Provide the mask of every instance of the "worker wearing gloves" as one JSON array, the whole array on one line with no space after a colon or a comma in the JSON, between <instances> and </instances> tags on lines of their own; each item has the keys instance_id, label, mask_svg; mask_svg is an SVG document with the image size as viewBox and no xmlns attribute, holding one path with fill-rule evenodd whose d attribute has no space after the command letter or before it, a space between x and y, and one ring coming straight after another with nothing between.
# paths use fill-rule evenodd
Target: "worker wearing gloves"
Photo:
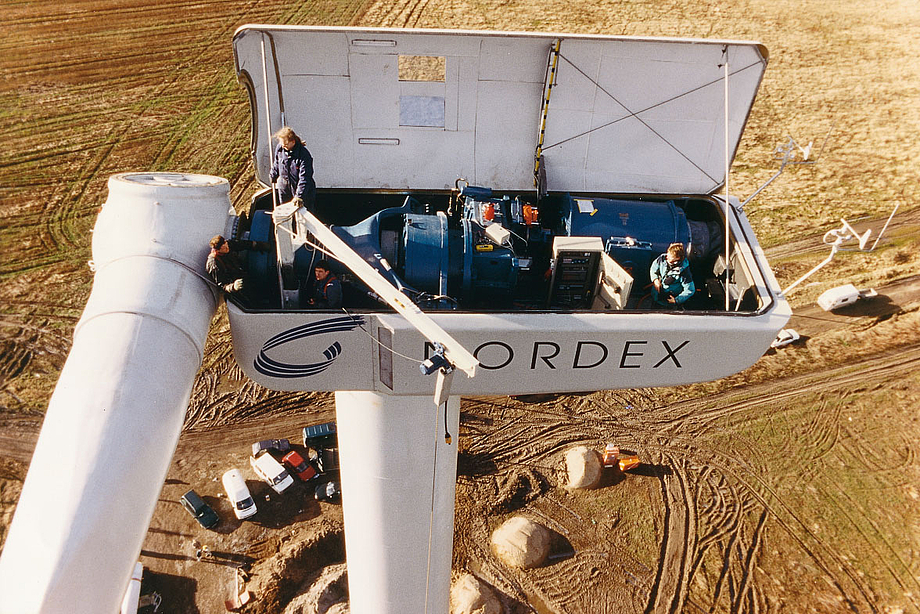
<instances>
[{"instance_id":1,"label":"worker wearing gloves","mask_svg":"<svg viewBox=\"0 0 920 614\"><path fill-rule=\"evenodd\" d=\"M685 248L682 243L672 243L666 252L654 260L650 268L650 278L652 282L651 292L653 300L662 305L673 306L683 304L695 293L695 287L690 270Z\"/></svg>"},{"instance_id":2,"label":"worker wearing gloves","mask_svg":"<svg viewBox=\"0 0 920 614\"><path fill-rule=\"evenodd\" d=\"M216 235L210 241L210 252L206 262L206 270L213 280L227 293L241 296L245 295L248 273L245 259L241 253L245 250L255 250L264 251L270 248L268 244L254 241L228 240L221 235Z\"/></svg>"},{"instance_id":3,"label":"worker wearing gloves","mask_svg":"<svg viewBox=\"0 0 920 614\"><path fill-rule=\"evenodd\" d=\"M313 158L300 139L290 127L285 126L274 135L278 142L274 155L274 160L270 175L273 185L277 182L276 187L279 193L280 203L294 202L298 205L304 206L313 213L314 209L316 189L313 177Z\"/></svg>"}]
</instances>

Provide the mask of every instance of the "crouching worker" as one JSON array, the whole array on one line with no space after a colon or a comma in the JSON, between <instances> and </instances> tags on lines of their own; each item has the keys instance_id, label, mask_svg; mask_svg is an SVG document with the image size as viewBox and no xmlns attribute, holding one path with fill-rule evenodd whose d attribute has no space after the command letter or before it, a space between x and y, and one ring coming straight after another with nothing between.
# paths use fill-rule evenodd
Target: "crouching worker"
<instances>
[{"instance_id":1,"label":"crouching worker","mask_svg":"<svg viewBox=\"0 0 920 614\"><path fill-rule=\"evenodd\" d=\"M684 246L680 243L672 243L666 252L658 257L652 264L650 268L650 276L652 283L651 294L656 303L663 305L681 305L696 292Z\"/></svg>"},{"instance_id":2,"label":"crouching worker","mask_svg":"<svg viewBox=\"0 0 920 614\"><path fill-rule=\"evenodd\" d=\"M325 309L332 308L340 308L342 305L342 287L340 281L331 271L329 262L324 259L320 259L316 264L314 268L316 283L314 287L314 296L307 301L310 307Z\"/></svg>"},{"instance_id":3,"label":"crouching worker","mask_svg":"<svg viewBox=\"0 0 920 614\"><path fill-rule=\"evenodd\" d=\"M209 242L211 249L206 264L206 270L213 280L228 294L243 296L247 289L248 268L246 262L241 253L246 250L259 250L263 251L269 248L268 244L253 241L229 240L220 235L216 235Z\"/></svg>"}]
</instances>

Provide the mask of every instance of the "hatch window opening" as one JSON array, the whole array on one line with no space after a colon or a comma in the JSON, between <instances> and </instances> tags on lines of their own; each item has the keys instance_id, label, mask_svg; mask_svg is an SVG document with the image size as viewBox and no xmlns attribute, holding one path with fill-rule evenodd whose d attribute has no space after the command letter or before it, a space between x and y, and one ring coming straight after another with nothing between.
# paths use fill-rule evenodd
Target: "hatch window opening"
<instances>
[{"instance_id":1,"label":"hatch window opening","mask_svg":"<svg viewBox=\"0 0 920 614\"><path fill-rule=\"evenodd\" d=\"M398 81L407 81L436 82L444 83L446 80L446 56L399 55L398 60Z\"/></svg>"}]
</instances>

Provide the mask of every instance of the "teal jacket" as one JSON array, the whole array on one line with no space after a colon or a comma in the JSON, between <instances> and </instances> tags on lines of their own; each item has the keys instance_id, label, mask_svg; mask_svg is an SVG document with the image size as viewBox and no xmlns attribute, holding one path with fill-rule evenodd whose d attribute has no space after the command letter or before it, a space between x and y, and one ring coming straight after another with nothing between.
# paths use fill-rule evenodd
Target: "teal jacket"
<instances>
[{"instance_id":1,"label":"teal jacket","mask_svg":"<svg viewBox=\"0 0 920 614\"><path fill-rule=\"evenodd\" d=\"M662 285L660 293L653 286L652 293L654 300L661 303L667 303L667 296L674 296L677 304L683 303L695 293L695 287L689 267L689 261L686 257L679 264L669 265L666 254L662 254L654 260L650 268L650 278L652 282L659 280Z\"/></svg>"}]
</instances>

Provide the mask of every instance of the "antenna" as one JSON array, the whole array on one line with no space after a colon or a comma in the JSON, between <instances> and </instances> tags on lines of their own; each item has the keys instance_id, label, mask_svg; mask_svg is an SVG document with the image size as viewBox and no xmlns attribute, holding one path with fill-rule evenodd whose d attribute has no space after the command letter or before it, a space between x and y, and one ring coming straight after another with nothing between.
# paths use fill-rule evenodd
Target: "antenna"
<instances>
[{"instance_id":1,"label":"antenna","mask_svg":"<svg viewBox=\"0 0 920 614\"><path fill-rule=\"evenodd\" d=\"M865 247L871 234L872 230L868 229L861 237L844 218L841 221L843 225L841 230L845 230L849 235L858 239L859 251L865 251ZM850 238L849 236L845 238Z\"/></svg>"},{"instance_id":2,"label":"antenna","mask_svg":"<svg viewBox=\"0 0 920 614\"><path fill-rule=\"evenodd\" d=\"M835 121L826 134L818 153L813 159L811 155L814 141L810 141L805 147L800 146L790 134L787 142L776 147L774 151L774 158L782 161L779 170L740 205L741 210L783 173L787 165L816 164L819 160L826 144L836 125ZM801 159L796 159L798 153Z\"/></svg>"},{"instance_id":3,"label":"antenna","mask_svg":"<svg viewBox=\"0 0 920 614\"><path fill-rule=\"evenodd\" d=\"M874 250L882 234L899 206L897 206L889 217L882 231L871 248L866 249L872 230L868 229L861 236L845 219L841 219L841 227L826 232L822 240L831 246L831 252L826 259L817 265L793 283L783 291L783 295L788 296L790 292L806 279L829 263L846 242L856 239L859 251L870 252Z\"/></svg>"}]
</instances>

